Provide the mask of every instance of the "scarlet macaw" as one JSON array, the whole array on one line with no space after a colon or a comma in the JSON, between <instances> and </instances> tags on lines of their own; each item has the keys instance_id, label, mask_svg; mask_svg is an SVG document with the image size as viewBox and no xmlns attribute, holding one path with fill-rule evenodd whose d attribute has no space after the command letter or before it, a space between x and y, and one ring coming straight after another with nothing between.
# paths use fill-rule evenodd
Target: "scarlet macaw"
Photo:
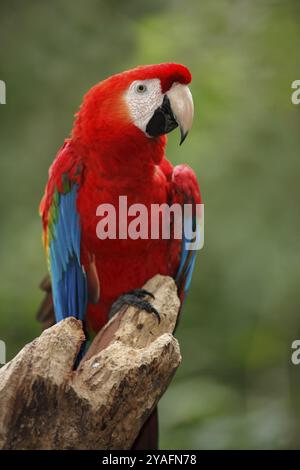
<instances>
[{"instance_id":1,"label":"scarlet macaw","mask_svg":"<svg viewBox=\"0 0 300 470\"><path fill-rule=\"evenodd\" d=\"M145 293L136 290L155 274L170 275L176 280L182 302L189 287L195 260L195 250L190 253L185 248L184 240L118 239L99 240L96 234L96 228L99 218L95 213L100 203L111 203L118 211L118 199L120 195L127 195L128 205L138 202L150 209L150 204L200 203L200 193L195 173L186 165L173 166L165 157L166 134L179 125L183 142L191 126L193 115L193 104L188 85L191 80L191 73L182 64L164 63L156 65L143 66L113 76L99 83L87 93L77 114L71 136L59 151L49 171L49 178L40 207L43 224L44 241L51 277L52 291L56 322L70 315L86 321L88 329L98 331L107 321L112 304L122 295L130 292L123 302L137 304L149 311L154 310L142 297Z\"/></svg>"},{"instance_id":2,"label":"scarlet macaw","mask_svg":"<svg viewBox=\"0 0 300 470\"><path fill-rule=\"evenodd\" d=\"M166 134L179 126L182 142L190 129L193 117L193 101L188 86L191 80L191 73L182 64L164 63L156 65L143 66L112 76L93 87L85 96L75 120L71 135L59 151L49 171L49 178L40 207L43 224L43 235L51 279L52 297L48 283L43 284L48 293L39 313L39 318L44 321L53 310L52 295L56 321L71 315L85 321L88 329L97 331L107 322L109 313L115 301L121 296L121 302L137 305L150 312L158 313L144 297L148 294L140 289L147 280L157 274L172 276L176 281L181 301L185 298L190 283L195 261L195 251L187 251L184 240L148 239L109 239L101 240L97 237L96 228L99 218L96 214L98 206L102 203L112 204L118 212L118 197L126 194L129 207L132 203L142 203L149 209L152 204L200 204L200 193L195 173L186 165L172 166L165 156Z\"/></svg>"}]
</instances>

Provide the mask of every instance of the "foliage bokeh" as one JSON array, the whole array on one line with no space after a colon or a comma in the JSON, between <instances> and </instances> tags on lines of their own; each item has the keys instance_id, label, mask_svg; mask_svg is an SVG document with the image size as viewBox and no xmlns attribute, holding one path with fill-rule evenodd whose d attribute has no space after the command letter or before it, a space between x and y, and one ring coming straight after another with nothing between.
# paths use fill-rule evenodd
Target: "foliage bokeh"
<instances>
[{"instance_id":1,"label":"foliage bokeh","mask_svg":"<svg viewBox=\"0 0 300 470\"><path fill-rule=\"evenodd\" d=\"M201 0L169 0L142 2L138 0L38 1L2 0L0 23L0 78L7 83L7 105L0 105L0 310L0 338L6 341L9 359L40 332L34 314L42 296L37 287L46 270L42 246L38 205L47 177L47 170L64 138L69 134L73 118L83 94L96 82L111 74L140 64L172 61L185 63L193 73L192 89L196 112L194 127L185 145L179 148L177 133L170 135L167 153L173 163L187 162L198 173L205 206L205 247L199 256L189 298L177 335L182 349L183 363L160 405L162 448L299 448L300 402L299 398L300 370L290 362L292 340L300 337L299 301L300 231L299 209L300 141L300 108L291 104L291 82L299 78L300 24L300 3L296 0Z\"/></svg>"}]
</instances>

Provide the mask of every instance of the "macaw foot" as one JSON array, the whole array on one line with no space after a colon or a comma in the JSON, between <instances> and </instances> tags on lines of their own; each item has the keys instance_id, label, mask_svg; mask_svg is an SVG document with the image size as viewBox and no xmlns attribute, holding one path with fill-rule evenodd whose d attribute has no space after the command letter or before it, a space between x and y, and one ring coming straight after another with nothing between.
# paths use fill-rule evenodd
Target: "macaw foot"
<instances>
[{"instance_id":1,"label":"macaw foot","mask_svg":"<svg viewBox=\"0 0 300 470\"><path fill-rule=\"evenodd\" d=\"M153 307L149 301L145 300L145 297L150 297L153 299L155 298L152 293L144 289L134 289L122 295L113 303L109 313L109 318L111 319L124 305L128 305L137 307L138 309L146 311L147 313L151 313L155 315L160 324L160 315L158 311Z\"/></svg>"}]
</instances>

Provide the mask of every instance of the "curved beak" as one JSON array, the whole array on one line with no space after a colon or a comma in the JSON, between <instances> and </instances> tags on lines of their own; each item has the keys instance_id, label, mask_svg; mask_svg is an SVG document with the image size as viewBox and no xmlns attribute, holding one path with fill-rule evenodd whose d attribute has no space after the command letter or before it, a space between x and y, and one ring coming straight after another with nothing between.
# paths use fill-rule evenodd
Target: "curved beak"
<instances>
[{"instance_id":1,"label":"curved beak","mask_svg":"<svg viewBox=\"0 0 300 470\"><path fill-rule=\"evenodd\" d=\"M166 94L168 97L172 111L176 121L178 124L180 129L181 135L180 146L187 136L190 129L191 129L193 120L194 112L194 107L192 95L188 86L177 83L176 82Z\"/></svg>"},{"instance_id":2,"label":"curved beak","mask_svg":"<svg viewBox=\"0 0 300 470\"><path fill-rule=\"evenodd\" d=\"M158 108L156 110L146 127L146 131L149 136L154 137L169 133L174 129L179 126L181 135L180 145L182 144L191 128L193 120L194 110L192 95L187 85L183 85L179 83L174 83L168 92L165 93L162 105Z\"/></svg>"}]
</instances>

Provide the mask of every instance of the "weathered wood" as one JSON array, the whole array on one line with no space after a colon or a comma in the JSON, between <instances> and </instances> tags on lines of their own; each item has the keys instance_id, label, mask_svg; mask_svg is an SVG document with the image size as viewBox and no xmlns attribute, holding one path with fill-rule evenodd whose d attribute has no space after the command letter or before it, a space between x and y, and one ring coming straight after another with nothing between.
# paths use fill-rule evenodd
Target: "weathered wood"
<instances>
[{"instance_id":1,"label":"weathered wood","mask_svg":"<svg viewBox=\"0 0 300 470\"><path fill-rule=\"evenodd\" d=\"M179 308L179 302L174 281L169 277L155 276L144 287L155 295L154 305L161 315L161 323L158 322L155 316L132 307L123 308L104 328L95 338L86 356L76 371L72 368L84 338L81 322L73 318L69 318L44 331L41 336L23 348L15 358L0 370L0 449L130 449L141 428L167 387L181 360L179 346L176 339L172 336Z\"/></svg>"}]
</instances>

